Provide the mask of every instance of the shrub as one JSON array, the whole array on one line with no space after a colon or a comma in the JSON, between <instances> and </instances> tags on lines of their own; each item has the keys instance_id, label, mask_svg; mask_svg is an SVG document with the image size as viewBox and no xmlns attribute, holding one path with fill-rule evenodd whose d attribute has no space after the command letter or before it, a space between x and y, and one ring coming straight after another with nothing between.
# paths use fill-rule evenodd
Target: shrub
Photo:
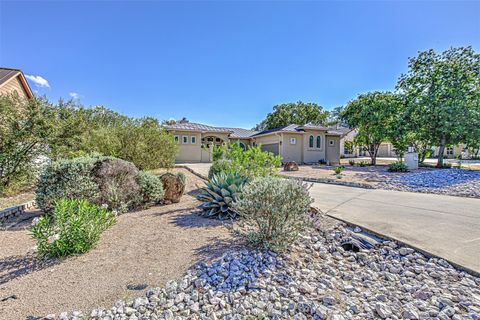
<instances>
[{"instance_id":1,"label":"shrub","mask_svg":"<svg viewBox=\"0 0 480 320\"><path fill-rule=\"evenodd\" d=\"M308 189L304 183L294 180L282 179L273 177L257 178L252 182L243 188L242 197L234 203L233 208L242 218L234 230L235 233L246 238L251 245L264 249L281 250L296 240L300 232L305 225L305 215L309 209L310 205L313 201L309 196Z\"/></svg>"},{"instance_id":2,"label":"shrub","mask_svg":"<svg viewBox=\"0 0 480 320\"><path fill-rule=\"evenodd\" d=\"M180 175L167 172L160 176L163 186L164 192L164 200L169 201L173 203L178 203L185 190L185 178Z\"/></svg>"},{"instance_id":3,"label":"shrub","mask_svg":"<svg viewBox=\"0 0 480 320\"><path fill-rule=\"evenodd\" d=\"M231 172L231 163L229 160L223 159L217 159L219 160L214 160L211 165L208 173L208 177L209 179L213 178L214 175L224 172Z\"/></svg>"},{"instance_id":4,"label":"shrub","mask_svg":"<svg viewBox=\"0 0 480 320\"><path fill-rule=\"evenodd\" d=\"M406 172L409 170L403 161L398 161L394 163L393 163L388 166L387 171L392 172Z\"/></svg>"},{"instance_id":5,"label":"shrub","mask_svg":"<svg viewBox=\"0 0 480 320\"><path fill-rule=\"evenodd\" d=\"M121 212L125 212L136 207L141 202L140 193L140 187L138 183L138 178L139 172L135 165L129 162L120 159L108 158L96 163L96 167L94 172L95 180L98 186L99 196L95 202L99 204L107 204L110 208Z\"/></svg>"},{"instance_id":6,"label":"shrub","mask_svg":"<svg viewBox=\"0 0 480 320\"><path fill-rule=\"evenodd\" d=\"M103 161L107 157L97 157L83 157L67 160L61 160L53 162L45 168L38 181L36 191L36 202L39 208L46 212L52 211L56 201L62 198L73 199L87 199L91 202L96 203L99 197L98 186L92 173L97 163Z\"/></svg>"},{"instance_id":7,"label":"shrub","mask_svg":"<svg viewBox=\"0 0 480 320\"><path fill-rule=\"evenodd\" d=\"M46 215L42 216L32 228L32 236L37 242L37 251L40 256L47 257L62 257L74 254L84 253L91 249L99 239L102 232L115 223L115 218L113 214L104 209L85 200L74 200L60 199L55 205L52 216Z\"/></svg>"},{"instance_id":8,"label":"shrub","mask_svg":"<svg viewBox=\"0 0 480 320\"><path fill-rule=\"evenodd\" d=\"M344 168L343 166L339 166L334 168L333 167L333 172L334 170L335 174L339 175L343 172Z\"/></svg>"},{"instance_id":9,"label":"shrub","mask_svg":"<svg viewBox=\"0 0 480 320\"><path fill-rule=\"evenodd\" d=\"M237 215L235 211L232 207L233 202L236 201L241 194L243 187L247 181L247 179L237 174L227 173L222 172L213 176L207 184L207 186L201 189L202 193L197 196L197 199L204 202L199 208L202 209L202 216L214 218L215 217L221 220L226 219L234 219Z\"/></svg>"},{"instance_id":10,"label":"shrub","mask_svg":"<svg viewBox=\"0 0 480 320\"><path fill-rule=\"evenodd\" d=\"M354 166L355 165L355 161L352 159L351 158L348 162L350 166Z\"/></svg>"},{"instance_id":11,"label":"shrub","mask_svg":"<svg viewBox=\"0 0 480 320\"><path fill-rule=\"evenodd\" d=\"M163 199L164 195L163 183L159 177L155 175L148 172L141 171L138 176L138 182L141 191L142 201L145 204L157 204Z\"/></svg>"},{"instance_id":12,"label":"shrub","mask_svg":"<svg viewBox=\"0 0 480 320\"><path fill-rule=\"evenodd\" d=\"M232 144L219 146L220 150L216 152L223 155L222 158L215 160L209 173L210 177L220 172L239 174L244 177L251 178L268 176L274 174L281 165L281 157L269 152L263 152L260 146L253 146L245 150L241 147L239 143L234 143Z\"/></svg>"},{"instance_id":13,"label":"shrub","mask_svg":"<svg viewBox=\"0 0 480 320\"><path fill-rule=\"evenodd\" d=\"M358 162L358 164L360 167L364 167L370 164L366 163L368 162L361 160L363 161Z\"/></svg>"},{"instance_id":14,"label":"shrub","mask_svg":"<svg viewBox=\"0 0 480 320\"><path fill-rule=\"evenodd\" d=\"M61 198L72 199L85 199L92 203L99 205L106 204L109 209L116 210L122 212L133 209L142 204L143 195L139 183L139 171L132 163L111 157L97 156L87 156L72 159L55 161L48 165L40 177L37 185L36 194L36 198L37 204L43 211L48 212L52 210L55 202Z\"/></svg>"}]
</instances>

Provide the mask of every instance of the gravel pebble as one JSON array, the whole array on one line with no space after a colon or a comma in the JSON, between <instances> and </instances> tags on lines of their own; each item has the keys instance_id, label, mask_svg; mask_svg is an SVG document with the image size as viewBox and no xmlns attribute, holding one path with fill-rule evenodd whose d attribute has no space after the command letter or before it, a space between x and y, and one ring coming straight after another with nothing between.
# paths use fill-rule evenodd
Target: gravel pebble
<instances>
[{"instance_id":1,"label":"gravel pebble","mask_svg":"<svg viewBox=\"0 0 480 320\"><path fill-rule=\"evenodd\" d=\"M401 191L429 193L478 198L480 198L480 171L457 169L434 169L430 170L404 174L388 180L379 185L380 188Z\"/></svg>"},{"instance_id":2,"label":"gravel pebble","mask_svg":"<svg viewBox=\"0 0 480 320\"><path fill-rule=\"evenodd\" d=\"M246 250L229 252L220 259L209 264L200 264L188 271L182 279L168 282L165 288L149 289L145 296L131 301L119 301L110 309L95 309L90 314L92 319L189 319L200 320L223 319L227 320L244 319L359 319L480 319L480 279L455 268L443 259L427 257L420 253L392 241L380 241L371 249L358 252L346 251L340 245L351 236L349 229L340 224L325 230L309 230L284 254Z\"/></svg>"}]
</instances>

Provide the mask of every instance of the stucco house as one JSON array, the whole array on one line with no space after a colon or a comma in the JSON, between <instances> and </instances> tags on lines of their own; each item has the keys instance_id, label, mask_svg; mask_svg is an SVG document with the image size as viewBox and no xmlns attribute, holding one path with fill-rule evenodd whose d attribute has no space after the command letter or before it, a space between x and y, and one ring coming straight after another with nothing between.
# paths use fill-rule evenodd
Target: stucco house
<instances>
[{"instance_id":1,"label":"stucco house","mask_svg":"<svg viewBox=\"0 0 480 320\"><path fill-rule=\"evenodd\" d=\"M17 94L21 97L29 99L33 97L33 94L24 75L22 71L18 69L6 68L0 68L0 95L5 94Z\"/></svg>"},{"instance_id":2,"label":"stucco house","mask_svg":"<svg viewBox=\"0 0 480 320\"><path fill-rule=\"evenodd\" d=\"M166 125L166 130L173 134L179 146L179 152L177 156L177 162L210 162L213 145L232 142L239 142L242 147L246 148L253 145L260 145L263 151L267 151L282 156L283 162L294 161L298 163L316 163L323 161L332 164L338 164L340 160L340 140L342 133L325 127L312 125L298 125L294 124L279 128L269 130L259 131L237 128L215 127L197 123L191 123L184 120L174 124Z\"/></svg>"}]
</instances>

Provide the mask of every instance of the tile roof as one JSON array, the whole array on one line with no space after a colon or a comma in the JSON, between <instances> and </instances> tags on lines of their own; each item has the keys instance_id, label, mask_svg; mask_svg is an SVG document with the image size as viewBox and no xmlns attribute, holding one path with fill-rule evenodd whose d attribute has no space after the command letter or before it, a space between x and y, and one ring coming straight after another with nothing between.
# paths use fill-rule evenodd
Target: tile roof
<instances>
[{"instance_id":1,"label":"tile roof","mask_svg":"<svg viewBox=\"0 0 480 320\"><path fill-rule=\"evenodd\" d=\"M231 129L219 127L215 127L197 123L186 122L184 123L178 123L171 125L167 125L164 127L168 130L178 130L195 131L216 132L221 132L226 133L233 132Z\"/></svg>"},{"instance_id":2,"label":"tile roof","mask_svg":"<svg viewBox=\"0 0 480 320\"><path fill-rule=\"evenodd\" d=\"M230 129L234 132L229 136L232 138L248 138L252 136L257 133L259 132L257 131L240 128L227 128Z\"/></svg>"},{"instance_id":3,"label":"tile roof","mask_svg":"<svg viewBox=\"0 0 480 320\"><path fill-rule=\"evenodd\" d=\"M167 125L164 127L168 130L180 130L195 131L212 132L231 133L230 138L248 138L258 132L256 131L240 128L217 127L196 123L186 122L184 123L178 123L171 125Z\"/></svg>"},{"instance_id":4,"label":"tile roof","mask_svg":"<svg viewBox=\"0 0 480 320\"><path fill-rule=\"evenodd\" d=\"M254 136L262 135L277 132L298 132L297 128L299 127L298 125L294 124L286 126L267 130L265 130L261 131L253 135Z\"/></svg>"}]
</instances>

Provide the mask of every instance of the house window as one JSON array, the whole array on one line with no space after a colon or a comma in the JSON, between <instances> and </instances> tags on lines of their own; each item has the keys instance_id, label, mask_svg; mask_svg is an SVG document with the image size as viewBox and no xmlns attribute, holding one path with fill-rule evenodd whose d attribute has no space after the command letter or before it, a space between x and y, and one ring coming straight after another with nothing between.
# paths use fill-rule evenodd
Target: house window
<instances>
[{"instance_id":1,"label":"house window","mask_svg":"<svg viewBox=\"0 0 480 320\"><path fill-rule=\"evenodd\" d=\"M447 150L447 155L453 155L454 153L454 149L452 147L448 147Z\"/></svg>"},{"instance_id":2,"label":"house window","mask_svg":"<svg viewBox=\"0 0 480 320\"><path fill-rule=\"evenodd\" d=\"M174 136L174 140L177 144L179 141L179 136L177 135Z\"/></svg>"},{"instance_id":3,"label":"house window","mask_svg":"<svg viewBox=\"0 0 480 320\"><path fill-rule=\"evenodd\" d=\"M245 152L247 148L245 144L241 142L239 142L240 147L241 147Z\"/></svg>"},{"instance_id":4,"label":"house window","mask_svg":"<svg viewBox=\"0 0 480 320\"><path fill-rule=\"evenodd\" d=\"M314 139L313 135L310 135L309 140L309 147L312 148L314 147Z\"/></svg>"},{"instance_id":5,"label":"house window","mask_svg":"<svg viewBox=\"0 0 480 320\"><path fill-rule=\"evenodd\" d=\"M296 138L291 138L290 140L290 144L295 145L296 143Z\"/></svg>"},{"instance_id":6,"label":"house window","mask_svg":"<svg viewBox=\"0 0 480 320\"><path fill-rule=\"evenodd\" d=\"M184 144L188 144L188 136L182 136L182 143Z\"/></svg>"},{"instance_id":7,"label":"house window","mask_svg":"<svg viewBox=\"0 0 480 320\"><path fill-rule=\"evenodd\" d=\"M316 138L316 148L321 148L321 138L322 137L318 136Z\"/></svg>"},{"instance_id":8,"label":"house window","mask_svg":"<svg viewBox=\"0 0 480 320\"><path fill-rule=\"evenodd\" d=\"M190 139L191 143L192 144L196 144L196 136L191 136L191 141Z\"/></svg>"}]
</instances>

